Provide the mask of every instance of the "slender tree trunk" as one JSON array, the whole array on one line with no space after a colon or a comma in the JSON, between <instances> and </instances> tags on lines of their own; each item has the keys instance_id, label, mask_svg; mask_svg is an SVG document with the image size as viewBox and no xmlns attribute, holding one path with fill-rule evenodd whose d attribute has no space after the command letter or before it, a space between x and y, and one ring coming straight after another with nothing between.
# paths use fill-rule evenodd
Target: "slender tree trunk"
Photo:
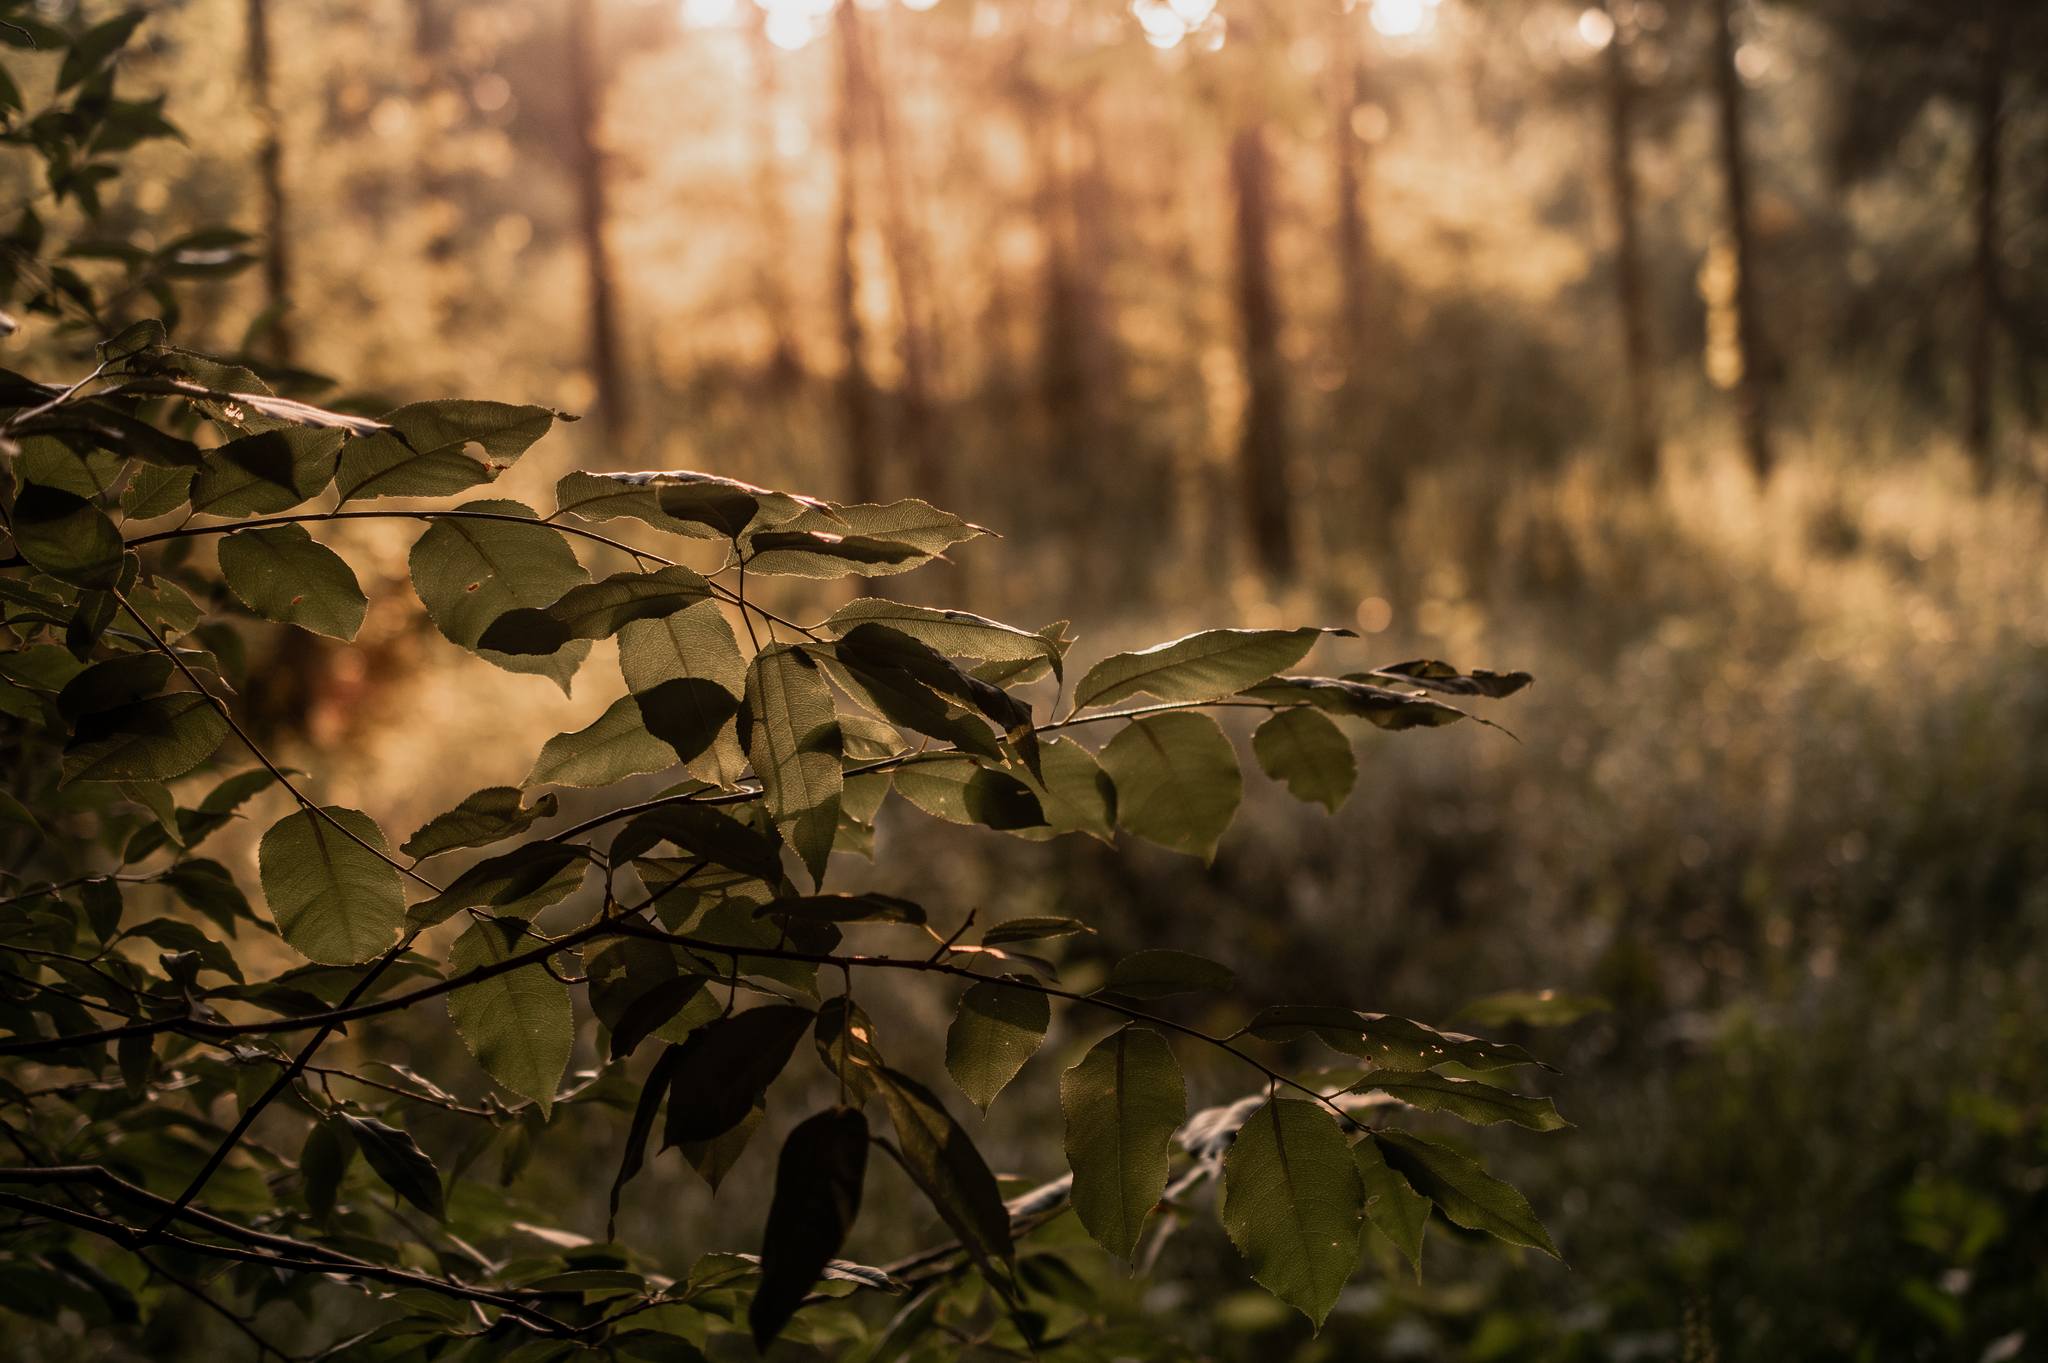
<instances>
[{"instance_id":1,"label":"slender tree trunk","mask_svg":"<svg viewBox=\"0 0 2048 1363\"><path fill-rule=\"evenodd\" d=\"M246 63L247 77L261 129L257 155L266 247L263 261L268 347L271 356L281 363L290 363L294 354L293 319L291 315L291 260L287 193L284 181L281 115L275 100L272 63L272 47L267 0L246 0Z\"/></svg>"},{"instance_id":2,"label":"slender tree trunk","mask_svg":"<svg viewBox=\"0 0 2048 1363\"><path fill-rule=\"evenodd\" d=\"M765 34L766 11L761 11L748 26L756 83L756 197L762 238L758 290L772 342L766 376L772 386L783 391L796 387L804 375L804 364L797 336L794 299L787 272L792 235L776 136L776 115L782 100L776 50Z\"/></svg>"},{"instance_id":3,"label":"slender tree trunk","mask_svg":"<svg viewBox=\"0 0 2048 1363\"><path fill-rule=\"evenodd\" d=\"M1769 406L1774 361L1763 334L1759 312L1748 161L1744 137L1744 90L1736 61L1735 6L1741 0L1714 0L1714 70L1727 232L1731 243L1736 274L1734 297L1741 370L1736 398L1746 451L1753 472L1761 480L1769 476L1773 463Z\"/></svg>"},{"instance_id":4,"label":"slender tree trunk","mask_svg":"<svg viewBox=\"0 0 2048 1363\"><path fill-rule=\"evenodd\" d=\"M1363 103L1367 79L1365 59L1355 36L1357 17L1332 4L1331 94L1332 150L1336 200L1335 247L1340 272L1340 350L1346 378L1347 404L1355 412L1359 387L1371 353L1371 296L1372 246L1369 221L1363 203L1362 150L1352 117Z\"/></svg>"},{"instance_id":5,"label":"slender tree trunk","mask_svg":"<svg viewBox=\"0 0 2048 1363\"><path fill-rule=\"evenodd\" d=\"M1978 35L1980 50L1974 116L1975 245L1974 266L1974 304L1970 350L1967 441L1982 478L1988 480L1994 465L1994 411L1997 370L1997 334L2002 308L1999 198L2001 190L2002 116L2007 76L2010 10L2009 0L1986 0Z\"/></svg>"},{"instance_id":6,"label":"slender tree trunk","mask_svg":"<svg viewBox=\"0 0 2048 1363\"><path fill-rule=\"evenodd\" d=\"M911 207L911 187L894 115L887 93L890 83L878 75L883 65L879 30L875 52L860 52L873 136L881 173L882 223L890 263L899 323L901 377L899 437L919 495L943 503L947 492L933 392L936 350L930 303L930 272L926 244Z\"/></svg>"},{"instance_id":7,"label":"slender tree trunk","mask_svg":"<svg viewBox=\"0 0 2048 1363\"><path fill-rule=\"evenodd\" d=\"M874 393L864 358L865 334L859 306L860 278L858 255L859 201L859 132L867 99L861 55L857 6L842 3L837 10L840 63L840 102L836 127L839 181L839 208L836 295L844 357L840 386L842 408L845 476L849 498L857 503L878 500L879 486Z\"/></svg>"},{"instance_id":8,"label":"slender tree trunk","mask_svg":"<svg viewBox=\"0 0 2048 1363\"><path fill-rule=\"evenodd\" d=\"M1605 5L1615 26L1606 54L1609 195L1614 216L1616 295L1623 350L1626 391L1626 463L1634 478L1645 484L1655 481L1659 463L1659 436L1650 319L1639 219L1639 196L1633 158L1636 89L1630 63L1631 32L1626 19L1611 3Z\"/></svg>"},{"instance_id":9,"label":"slender tree trunk","mask_svg":"<svg viewBox=\"0 0 2048 1363\"><path fill-rule=\"evenodd\" d=\"M630 403L625 391L618 323L616 277L607 239L608 220L606 158L600 143L601 95L595 0L570 0L566 61L574 150L579 230L585 250L588 360L597 392L597 414L604 436L616 446L628 442L631 423Z\"/></svg>"},{"instance_id":10,"label":"slender tree trunk","mask_svg":"<svg viewBox=\"0 0 2048 1363\"><path fill-rule=\"evenodd\" d=\"M1288 479L1290 448L1285 369L1279 346L1280 318L1271 257L1272 170L1263 121L1254 117L1239 129L1231 142L1229 164L1236 213L1237 299L1248 393L1240 446L1240 472L1249 539L1255 564L1270 580L1281 581L1293 575L1297 557Z\"/></svg>"}]
</instances>

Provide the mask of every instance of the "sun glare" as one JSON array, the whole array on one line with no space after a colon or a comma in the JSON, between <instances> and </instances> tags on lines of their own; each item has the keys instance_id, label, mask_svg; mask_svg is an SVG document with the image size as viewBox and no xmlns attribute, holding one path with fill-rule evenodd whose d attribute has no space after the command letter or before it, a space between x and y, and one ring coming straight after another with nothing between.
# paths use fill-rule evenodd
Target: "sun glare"
<instances>
[{"instance_id":1,"label":"sun glare","mask_svg":"<svg viewBox=\"0 0 2048 1363\"><path fill-rule=\"evenodd\" d=\"M1420 37L1434 25L1436 5L1429 0L1372 0L1369 13L1369 19L1374 29L1384 36L1394 38Z\"/></svg>"}]
</instances>

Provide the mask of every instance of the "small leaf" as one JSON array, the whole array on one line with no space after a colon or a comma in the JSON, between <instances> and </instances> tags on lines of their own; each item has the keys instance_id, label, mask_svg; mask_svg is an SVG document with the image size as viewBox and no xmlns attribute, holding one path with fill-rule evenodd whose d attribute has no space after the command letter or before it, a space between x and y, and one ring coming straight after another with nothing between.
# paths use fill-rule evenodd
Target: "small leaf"
<instances>
[{"instance_id":1,"label":"small leaf","mask_svg":"<svg viewBox=\"0 0 2048 1363\"><path fill-rule=\"evenodd\" d=\"M1026 663L1041 659L1056 672L1062 660L1060 650L1045 637L967 612L911 605L877 597L863 597L838 610L823 623L826 631L840 637L864 623L885 624L945 654L1001 663Z\"/></svg>"},{"instance_id":2,"label":"small leaf","mask_svg":"<svg viewBox=\"0 0 2048 1363\"><path fill-rule=\"evenodd\" d=\"M1080 832L1105 842L1112 841L1116 824L1117 794L1115 786L1094 755L1070 739L1046 742L1038 748L1040 765L1035 791L1049 829L1058 833Z\"/></svg>"},{"instance_id":3,"label":"small leaf","mask_svg":"<svg viewBox=\"0 0 2048 1363\"><path fill-rule=\"evenodd\" d=\"M1014 1256L1009 1217L993 1175L967 1135L928 1089L891 1068L879 1067L872 1072L897 1134L898 1151L907 1172L986 1274L995 1276L997 1263L1007 1264Z\"/></svg>"},{"instance_id":4,"label":"small leaf","mask_svg":"<svg viewBox=\"0 0 2048 1363\"><path fill-rule=\"evenodd\" d=\"M1248 1261L1254 1277L1271 1292L1306 1314L1319 1330L1358 1263L1366 1194L1354 1155L1333 1120L1308 1102L1273 1098L1246 1120L1225 1156L1222 1219L1231 1240Z\"/></svg>"},{"instance_id":5,"label":"small leaf","mask_svg":"<svg viewBox=\"0 0 2048 1363\"><path fill-rule=\"evenodd\" d=\"M1166 702L1206 702L1232 696L1298 662L1324 633L1349 634L1350 631L1303 628L1291 630L1208 630L1141 651L1113 655L1092 666L1075 688L1076 708L1109 705L1139 694L1150 694Z\"/></svg>"},{"instance_id":6,"label":"small leaf","mask_svg":"<svg viewBox=\"0 0 2048 1363\"><path fill-rule=\"evenodd\" d=\"M499 915L527 917L575 892L590 867L588 850L580 845L542 840L519 845L504 853L484 859L468 867L440 893L412 907L407 915L414 924L436 924L467 908L489 908Z\"/></svg>"},{"instance_id":7,"label":"small leaf","mask_svg":"<svg viewBox=\"0 0 2048 1363\"><path fill-rule=\"evenodd\" d=\"M1320 710L1343 717L1363 718L1382 730L1402 730L1418 727L1440 727L1468 717L1464 711L1430 698L1356 680L1297 676L1278 676L1242 692L1247 697L1287 705L1311 705Z\"/></svg>"},{"instance_id":8,"label":"small leaf","mask_svg":"<svg viewBox=\"0 0 2048 1363\"><path fill-rule=\"evenodd\" d=\"M586 581L587 575L559 531L532 519L532 510L513 500L466 503L460 510L510 519L439 519L414 544L409 561L413 585L435 626L452 642L509 671L549 676L567 693L572 676L590 649L586 641L574 640L552 655L540 657L492 652L479 643L489 625L510 610L549 605L568 589Z\"/></svg>"},{"instance_id":9,"label":"small leaf","mask_svg":"<svg viewBox=\"0 0 2048 1363\"><path fill-rule=\"evenodd\" d=\"M598 719L582 729L549 738L523 785L551 784L582 788L601 787L638 775L665 770L677 762L674 747L646 730L636 698L629 694L613 702Z\"/></svg>"},{"instance_id":10,"label":"small leaf","mask_svg":"<svg viewBox=\"0 0 2048 1363\"><path fill-rule=\"evenodd\" d=\"M750 572L772 576L786 575L829 580L848 575L873 576L902 572L932 557L904 542L825 532L827 531L761 530L748 537L746 566Z\"/></svg>"},{"instance_id":11,"label":"small leaf","mask_svg":"<svg viewBox=\"0 0 2048 1363\"><path fill-rule=\"evenodd\" d=\"M1210 860L1241 799L1242 783L1235 751L1217 723L1206 715L1182 712L1153 715L1131 722L1104 747L1099 760L1116 787L1118 822L1132 833L1172 849Z\"/></svg>"},{"instance_id":12,"label":"small leaf","mask_svg":"<svg viewBox=\"0 0 2048 1363\"><path fill-rule=\"evenodd\" d=\"M1050 1005L1043 993L994 981L975 983L962 996L947 1034L946 1065L956 1084L975 1106L985 1113L999 1093L1009 1084L1042 1043L1050 1021Z\"/></svg>"},{"instance_id":13,"label":"small leaf","mask_svg":"<svg viewBox=\"0 0 2048 1363\"><path fill-rule=\"evenodd\" d=\"M332 550L312 539L303 526L290 525L240 531L223 538L218 552L223 577L238 599L261 617L344 640L352 640L366 615L367 601L350 566Z\"/></svg>"},{"instance_id":14,"label":"small leaf","mask_svg":"<svg viewBox=\"0 0 2048 1363\"><path fill-rule=\"evenodd\" d=\"M405 909L400 872L377 854L386 851L382 832L365 813L341 807L328 807L319 813L304 808L280 820L263 836L258 853L260 882L276 923L287 943L309 959L323 964L344 965L368 961L395 943L404 920ZM343 832L343 828L370 844L367 848Z\"/></svg>"},{"instance_id":15,"label":"small leaf","mask_svg":"<svg viewBox=\"0 0 2048 1363\"><path fill-rule=\"evenodd\" d=\"M1372 1137L1368 1134L1351 1147L1366 1195L1365 1211L1373 1225L1391 1240L1412 1265L1420 1281L1422 1244L1432 1204L1429 1199L1417 1193L1402 1176L1389 1167Z\"/></svg>"},{"instance_id":16,"label":"small leaf","mask_svg":"<svg viewBox=\"0 0 2048 1363\"><path fill-rule=\"evenodd\" d=\"M1095 930L1076 919L1056 916L1021 916L991 925L982 935L982 944L988 946L1001 946L1019 942L1050 939L1082 933L1091 933Z\"/></svg>"},{"instance_id":17,"label":"small leaf","mask_svg":"<svg viewBox=\"0 0 2048 1363\"><path fill-rule=\"evenodd\" d=\"M373 1118L344 1113L342 1119L370 1167L387 1185L421 1210L439 1220L443 1215L443 1195L437 1169L407 1132Z\"/></svg>"},{"instance_id":18,"label":"small leaf","mask_svg":"<svg viewBox=\"0 0 2048 1363\"><path fill-rule=\"evenodd\" d=\"M623 1188L644 1164L646 1145L663 1102L668 1095L675 1070L682 1057L681 1047L672 1045L662 1052L645 1079L630 1122L625 1149L609 1195L607 1239L616 1238L616 1219Z\"/></svg>"},{"instance_id":19,"label":"small leaf","mask_svg":"<svg viewBox=\"0 0 2048 1363\"><path fill-rule=\"evenodd\" d=\"M1497 672L1480 668L1466 675L1450 664L1437 660L1423 659L1376 668L1353 679L1383 678L1449 694L1476 695L1491 698L1504 698L1530 685L1534 678L1525 671Z\"/></svg>"},{"instance_id":20,"label":"small leaf","mask_svg":"<svg viewBox=\"0 0 2048 1363\"><path fill-rule=\"evenodd\" d=\"M602 473L573 472L557 482L557 511L595 522L630 516L662 530L689 536L732 539L743 533L750 525L779 523L793 518L808 508L821 508L823 503L714 475L688 470Z\"/></svg>"},{"instance_id":21,"label":"small leaf","mask_svg":"<svg viewBox=\"0 0 2048 1363\"><path fill-rule=\"evenodd\" d=\"M356 1153L356 1145L346 1125L336 1119L314 1121L301 1148L299 1159L303 1196L309 1211L322 1220L332 1216L341 1184Z\"/></svg>"},{"instance_id":22,"label":"small leaf","mask_svg":"<svg viewBox=\"0 0 2048 1363\"><path fill-rule=\"evenodd\" d=\"M268 515L288 510L317 496L334 477L338 455L347 434L341 430L288 427L239 437L205 453L189 494L194 513L223 516Z\"/></svg>"},{"instance_id":23,"label":"small leaf","mask_svg":"<svg viewBox=\"0 0 2048 1363\"><path fill-rule=\"evenodd\" d=\"M810 1029L815 1016L811 1009L777 1003L749 1009L698 1027L679 1047L665 1129L664 1146L712 1140L740 1123L761 1100L768 1086L784 1068L798 1040Z\"/></svg>"},{"instance_id":24,"label":"small leaf","mask_svg":"<svg viewBox=\"0 0 2048 1363\"><path fill-rule=\"evenodd\" d=\"M489 625L478 640L478 648L522 655L542 655L555 653L572 640L607 638L635 620L664 618L710 597L710 588L700 574L678 565L650 573L620 573L594 583L574 587L544 608L521 607L507 612Z\"/></svg>"},{"instance_id":25,"label":"small leaf","mask_svg":"<svg viewBox=\"0 0 2048 1363\"><path fill-rule=\"evenodd\" d=\"M15 499L9 524L18 551L34 568L75 586L100 589L114 588L121 576L125 547L112 521L91 501L71 492L32 484L22 487Z\"/></svg>"},{"instance_id":26,"label":"small leaf","mask_svg":"<svg viewBox=\"0 0 2048 1363\"><path fill-rule=\"evenodd\" d=\"M967 757L943 757L908 762L894 773L893 784L898 793L925 813L959 824L979 825L1001 831L1041 828L1046 822L1037 797L1023 782L1005 772L990 769Z\"/></svg>"},{"instance_id":27,"label":"small leaf","mask_svg":"<svg viewBox=\"0 0 2048 1363\"><path fill-rule=\"evenodd\" d=\"M449 994L448 1012L471 1055L499 1085L533 1100L546 1118L572 1052L575 1020L567 986L554 979L536 962L464 986ZM497 964L521 954L527 946L525 923L516 919L482 919L471 924L452 946L448 965L457 975Z\"/></svg>"},{"instance_id":28,"label":"small leaf","mask_svg":"<svg viewBox=\"0 0 2048 1363\"><path fill-rule=\"evenodd\" d=\"M1468 1229L1484 1232L1511 1244L1533 1248L1556 1258L1559 1254L1522 1193L1484 1171L1479 1165L1458 1152L1403 1131L1388 1129L1372 1134L1390 1166L1404 1176L1416 1191L1428 1197L1451 1221Z\"/></svg>"},{"instance_id":29,"label":"small leaf","mask_svg":"<svg viewBox=\"0 0 2048 1363\"><path fill-rule=\"evenodd\" d=\"M1426 1071L1378 1072L1352 1087L1351 1092L1381 1091L1403 1103L1422 1110L1446 1113L1477 1125L1511 1122L1538 1131L1558 1130L1571 1125L1558 1114L1551 1098L1510 1092L1483 1082L1457 1078Z\"/></svg>"},{"instance_id":30,"label":"small leaf","mask_svg":"<svg viewBox=\"0 0 2048 1363\"><path fill-rule=\"evenodd\" d=\"M524 832L536 821L554 816L558 808L557 796L545 793L530 806L522 804L524 793L520 787L498 786L475 791L454 808L432 818L401 845L401 851L419 861L451 850L484 846Z\"/></svg>"},{"instance_id":31,"label":"small leaf","mask_svg":"<svg viewBox=\"0 0 2048 1363\"><path fill-rule=\"evenodd\" d=\"M195 692L181 692L146 699L82 717L71 740L66 744L63 762L63 783L79 781L170 781L193 770L213 755L229 732L227 723L208 698Z\"/></svg>"},{"instance_id":32,"label":"small leaf","mask_svg":"<svg viewBox=\"0 0 2048 1363\"><path fill-rule=\"evenodd\" d=\"M444 497L492 480L549 430L556 415L547 408L458 399L414 403L397 409L383 418L387 428L350 442L342 456L336 482L344 501L383 496ZM471 444L479 446L485 456L481 461L468 451Z\"/></svg>"},{"instance_id":33,"label":"small leaf","mask_svg":"<svg viewBox=\"0 0 2048 1363\"><path fill-rule=\"evenodd\" d=\"M1519 1046L1492 1042L1462 1033L1443 1032L1412 1020L1389 1015L1318 1005L1275 1005L1259 1010L1240 1032L1281 1045L1311 1034L1331 1048L1372 1061L1380 1070L1425 1071L1450 1063L1481 1071L1540 1063Z\"/></svg>"},{"instance_id":34,"label":"small leaf","mask_svg":"<svg viewBox=\"0 0 2048 1363\"><path fill-rule=\"evenodd\" d=\"M746 678L746 701L754 720L752 751L754 769L762 781L767 810L817 882L822 880L837 830L842 784L841 739L831 696L813 661L791 645L771 645L756 655Z\"/></svg>"},{"instance_id":35,"label":"small leaf","mask_svg":"<svg viewBox=\"0 0 2048 1363\"><path fill-rule=\"evenodd\" d=\"M1139 999L1159 998L1187 992L1226 992L1234 984L1234 974L1229 968L1204 957L1172 949L1145 949L1117 960L1100 992Z\"/></svg>"},{"instance_id":36,"label":"small leaf","mask_svg":"<svg viewBox=\"0 0 2048 1363\"><path fill-rule=\"evenodd\" d=\"M698 778L721 786L734 787L747 770L748 755L739 738L737 716L739 698L744 694L747 664L739 651L732 629L716 602L699 602L665 618L630 622L619 633L619 662L629 691L644 695L671 680L710 681L733 696L733 710L710 746L686 762L687 769Z\"/></svg>"},{"instance_id":37,"label":"small leaf","mask_svg":"<svg viewBox=\"0 0 2048 1363\"><path fill-rule=\"evenodd\" d=\"M831 1260L838 1255L858 1213L864 1182L868 1142L868 1125L858 1109L838 1108L809 1118L791 1131L781 1153L761 1251L762 1277L749 1308L749 1320L756 1348L764 1351L798 1309Z\"/></svg>"},{"instance_id":38,"label":"small leaf","mask_svg":"<svg viewBox=\"0 0 2048 1363\"><path fill-rule=\"evenodd\" d=\"M1307 706L1281 710L1259 726L1253 737L1254 751L1264 771L1274 779L1285 782L1291 794L1300 801L1321 803L1333 814L1355 786L1357 767L1348 736L1321 712Z\"/></svg>"},{"instance_id":39,"label":"small leaf","mask_svg":"<svg viewBox=\"0 0 2048 1363\"><path fill-rule=\"evenodd\" d=\"M1165 1193L1172 1133L1187 1116L1185 1086L1180 1068L1165 1040L1151 1029L1128 1025L1096 1044L1080 1062L1061 1076L1061 1104L1065 1119L1065 1149L1073 1174L1072 1199L1075 1212L1091 1236L1113 1255L1131 1260L1149 1215Z\"/></svg>"}]
</instances>

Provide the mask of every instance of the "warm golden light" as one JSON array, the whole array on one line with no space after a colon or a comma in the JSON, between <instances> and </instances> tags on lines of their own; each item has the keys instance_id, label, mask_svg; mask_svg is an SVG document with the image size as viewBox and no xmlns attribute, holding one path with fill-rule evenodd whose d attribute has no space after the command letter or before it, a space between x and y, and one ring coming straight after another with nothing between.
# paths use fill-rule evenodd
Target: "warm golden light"
<instances>
[{"instance_id":1,"label":"warm golden light","mask_svg":"<svg viewBox=\"0 0 2048 1363\"><path fill-rule=\"evenodd\" d=\"M1402 38L1420 36L1434 21L1434 6L1427 0L1373 0L1369 14L1370 21L1375 30L1387 37Z\"/></svg>"},{"instance_id":2,"label":"warm golden light","mask_svg":"<svg viewBox=\"0 0 2048 1363\"><path fill-rule=\"evenodd\" d=\"M1596 51L1604 49L1613 39L1616 31L1614 20L1604 9L1588 8L1578 18L1576 28L1578 35L1587 46Z\"/></svg>"}]
</instances>

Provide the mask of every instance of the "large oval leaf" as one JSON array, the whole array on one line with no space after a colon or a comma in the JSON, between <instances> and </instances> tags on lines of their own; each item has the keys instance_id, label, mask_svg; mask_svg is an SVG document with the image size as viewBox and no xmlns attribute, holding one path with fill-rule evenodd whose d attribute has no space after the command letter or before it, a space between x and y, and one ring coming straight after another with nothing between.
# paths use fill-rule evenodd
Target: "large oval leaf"
<instances>
[{"instance_id":1,"label":"large oval leaf","mask_svg":"<svg viewBox=\"0 0 2048 1363\"><path fill-rule=\"evenodd\" d=\"M1243 1125L1225 1157L1222 1220L1229 1235L1260 1284L1307 1315L1320 1328L1358 1262L1365 1201L1364 1187L1352 1151L1331 1117L1308 1102L1274 1098L1260 1107Z\"/></svg>"},{"instance_id":2,"label":"large oval leaf","mask_svg":"<svg viewBox=\"0 0 2048 1363\"><path fill-rule=\"evenodd\" d=\"M228 724L208 698L192 691L148 698L81 717L63 758L63 781L164 781L184 775L205 762L227 737Z\"/></svg>"},{"instance_id":3,"label":"large oval leaf","mask_svg":"<svg viewBox=\"0 0 2048 1363\"><path fill-rule=\"evenodd\" d=\"M357 964L374 958L396 942L405 914L401 875L396 868L377 854L386 852L385 838L373 820L359 811L330 805L318 813L303 808L274 824L259 844L259 878L276 924L286 941L304 956L322 964Z\"/></svg>"},{"instance_id":4,"label":"large oval leaf","mask_svg":"<svg viewBox=\"0 0 2048 1363\"><path fill-rule=\"evenodd\" d=\"M536 963L498 974L451 992L448 1003L449 1014L470 1053L494 1080L513 1092L532 1099L546 1117L572 1051L575 1019L568 989ZM454 942L449 959L450 970L458 974L500 963L528 948L523 920L503 918L477 920Z\"/></svg>"},{"instance_id":5,"label":"large oval leaf","mask_svg":"<svg viewBox=\"0 0 2048 1363\"><path fill-rule=\"evenodd\" d=\"M351 568L337 553L312 538L302 525L288 525L239 531L224 538L218 548L221 572L233 594L259 616L344 640L353 639L366 614L367 601Z\"/></svg>"},{"instance_id":6,"label":"large oval leaf","mask_svg":"<svg viewBox=\"0 0 2048 1363\"><path fill-rule=\"evenodd\" d=\"M1186 1094L1181 1070L1165 1040L1153 1030L1130 1025L1104 1039L1062 1076L1061 1094L1067 1158L1073 1171L1072 1203L1083 1225L1102 1247L1127 1260L1133 1256L1147 1218L1165 1192L1172 1133L1186 1117Z\"/></svg>"},{"instance_id":7,"label":"large oval leaf","mask_svg":"<svg viewBox=\"0 0 2048 1363\"><path fill-rule=\"evenodd\" d=\"M763 783L767 808L816 881L821 881L837 831L843 779L841 765L842 742L831 695L815 664L801 651L790 645L773 645L758 653L746 677L746 700L753 719L752 747L753 767Z\"/></svg>"},{"instance_id":8,"label":"large oval leaf","mask_svg":"<svg viewBox=\"0 0 2048 1363\"><path fill-rule=\"evenodd\" d=\"M17 550L34 568L77 586L103 589L115 586L121 575L124 545L111 520L91 500L65 490L31 484L20 489L8 522Z\"/></svg>"},{"instance_id":9,"label":"large oval leaf","mask_svg":"<svg viewBox=\"0 0 2048 1363\"><path fill-rule=\"evenodd\" d=\"M574 640L554 654L541 656L509 654L480 648L479 641L496 619L515 608L548 606L570 588L587 581L587 575L559 531L532 519L534 512L516 501L489 500L465 504L460 510L516 518L508 520L453 518L438 519L415 544L409 559L413 586L442 635L508 671L549 676L567 693L572 676L589 651L588 641Z\"/></svg>"},{"instance_id":10,"label":"large oval leaf","mask_svg":"<svg viewBox=\"0 0 2048 1363\"><path fill-rule=\"evenodd\" d=\"M1145 692L1168 702L1202 702L1229 697L1297 663L1324 633L1349 633L1309 627L1288 630L1254 630L1226 629L1205 631L1140 651L1112 655L1089 669L1075 689L1076 707L1108 705Z\"/></svg>"},{"instance_id":11,"label":"large oval leaf","mask_svg":"<svg viewBox=\"0 0 2048 1363\"><path fill-rule=\"evenodd\" d=\"M1116 787L1118 822L1132 833L1175 850L1210 860L1241 799L1242 781L1234 748L1215 721L1206 715L1184 712L1155 715L1133 721L1104 747L1099 760Z\"/></svg>"}]
</instances>

